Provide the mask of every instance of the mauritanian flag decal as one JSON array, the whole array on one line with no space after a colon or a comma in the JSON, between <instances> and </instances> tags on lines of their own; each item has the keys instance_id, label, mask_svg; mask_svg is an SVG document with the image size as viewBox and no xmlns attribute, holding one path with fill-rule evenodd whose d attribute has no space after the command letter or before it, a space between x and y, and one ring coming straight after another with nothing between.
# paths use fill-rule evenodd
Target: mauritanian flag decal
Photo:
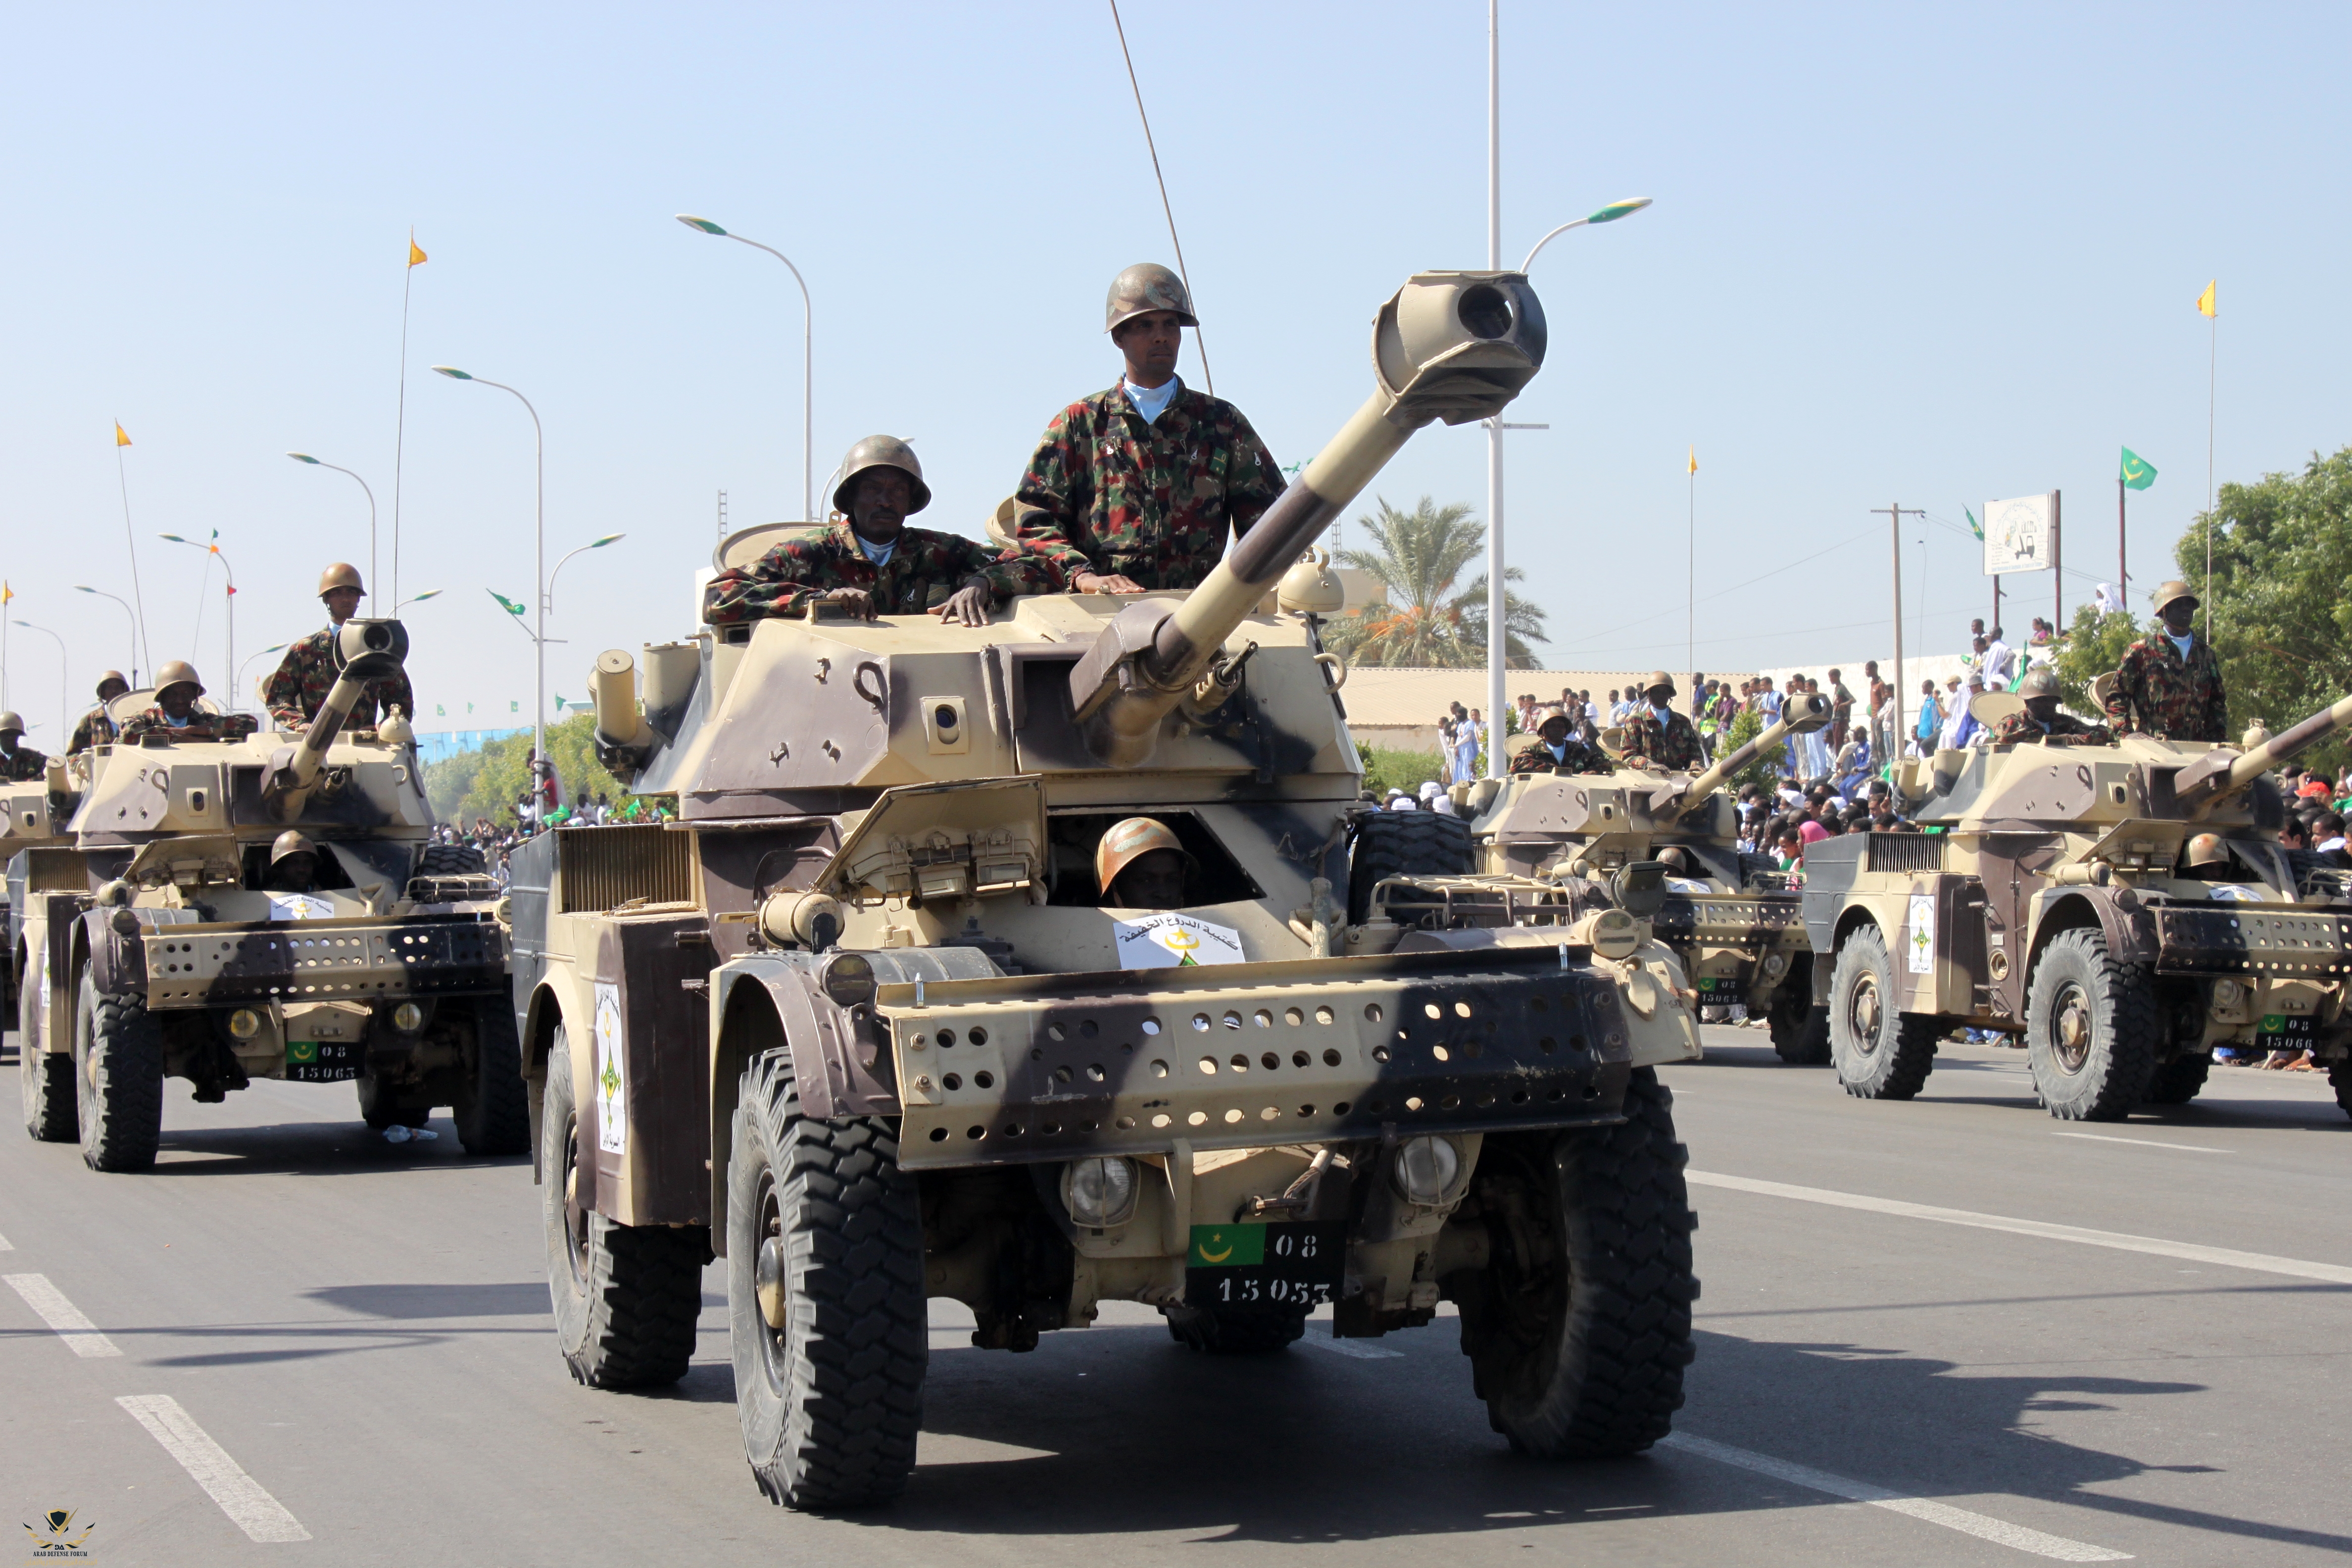
<instances>
[{"instance_id":1,"label":"mauritanian flag decal","mask_svg":"<svg viewBox=\"0 0 2352 1568\"><path fill-rule=\"evenodd\" d=\"M1260 1265L1264 1262L1266 1227L1262 1225L1234 1225L1214 1226L1193 1226L1188 1267L1209 1268Z\"/></svg>"}]
</instances>

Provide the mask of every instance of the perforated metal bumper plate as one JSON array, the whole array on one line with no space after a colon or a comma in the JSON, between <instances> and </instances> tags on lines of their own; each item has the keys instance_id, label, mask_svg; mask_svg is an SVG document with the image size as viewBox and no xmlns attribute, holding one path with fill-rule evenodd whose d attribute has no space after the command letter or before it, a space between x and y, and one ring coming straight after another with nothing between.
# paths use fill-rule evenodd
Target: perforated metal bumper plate
<instances>
[{"instance_id":1,"label":"perforated metal bumper plate","mask_svg":"<svg viewBox=\"0 0 2352 1568\"><path fill-rule=\"evenodd\" d=\"M143 936L150 1008L193 1008L256 1001L358 1000L499 990L505 986L506 940L499 926L486 921L425 919L394 921L358 919L255 925L165 927Z\"/></svg>"}]
</instances>

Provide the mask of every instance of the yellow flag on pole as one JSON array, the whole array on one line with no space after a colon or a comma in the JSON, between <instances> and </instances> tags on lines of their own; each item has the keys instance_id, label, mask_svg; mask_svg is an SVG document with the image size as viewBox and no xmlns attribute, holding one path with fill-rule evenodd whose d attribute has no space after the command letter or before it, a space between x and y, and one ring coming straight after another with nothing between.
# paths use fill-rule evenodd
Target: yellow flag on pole
<instances>
[{"instance_id":1,"label":"yellow flag on pole","mask_svg":"<svg viewBox=\"0 0 2352 1568\"><path fill-rule=\"evenodd\" d=\"M2218 279L2209 282L2207 289L2197 298L2196 306L2200 312L2209 318L2217 318L2217 298Z\"/></svg>"},{"instance_id":2,"label":"yellow flag on pole","mask_svg":"<svg viewBox=\"0 0 2352 1568\"><path fill-rule=\"evenodd\" d=\"M118 420L115 425L115 444L119 447L127 447L132 444L131 439Z\"/></svg>"},{"instance_id":3,"label":"yellow flag on pole","mask_svg":"<svg viewBox=\"0 0 2352 1568\"><path fill-rule=\"evenodd\" d=\"M1687 473L1694 476L1697 470L1696 458L1695 444L1690 448L1687 468Z\"/></svg>"},{"instance_id":4,"label":"yellow flag on pole","mask_svg":"<svg viewBox=\"0 0 2352 1568\"><path fill-rule=\"evenodd\" d=\"M12 600L14 596L13 590L4 580L0 580L0 605L4 605Z\"/></svg>"},{"instance_id":5,"label":"yellow flag on pole","mask_svg":"<svg viewBox=\"0 0 2352 1568\"><path fill-rule=\"evenodd\" d=\"M412 267L425 263L428 258L426 254L415 243L412 236L408 247L409 253L407 266Z\"/></svg>"}]
</instances>

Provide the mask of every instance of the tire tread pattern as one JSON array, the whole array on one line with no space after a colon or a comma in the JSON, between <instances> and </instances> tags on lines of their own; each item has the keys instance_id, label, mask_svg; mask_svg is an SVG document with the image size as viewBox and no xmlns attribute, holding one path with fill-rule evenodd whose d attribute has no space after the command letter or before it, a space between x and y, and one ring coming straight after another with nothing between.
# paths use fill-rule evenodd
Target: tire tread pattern
<instances>
[{"instance_id":1,"label":"tire tread pattern","mask_svg":"<svg viewBox=\"0 0 2352 1568\"><path fill-rule=\"evenodd\" d=\"M1360 822L1351 853L1348 898L1349 921L1360 925L1368 917L1372 891L1381 880L1393 877L1465 875L1472 868L1473 852L1470 825L1465 818L1422 811L1394 812L1385 810L1368 814Z\"/></svg>"},{"instance_id":2,"label":"tire tread pattern","mask_svg":"<svg viewBox=\"0 0 2352 1568\"><path fill-rule=\"evenodd\" d=\"M2150 1096L2156 1071L2155 1054L2166 1029L2148 966L2116 960L2109 951L2103 933L2094 927L2057 931L2042 948L2028 987L2027 1030L2029 1062L2049 1114L2061 1120L2118 1121L2126 1118ZM2105 1016L2109 1070L2092 1094L2064 1101L2052 1097L2042 1080L2042 1059L2047 1047L2039 1042L2047 1026L2044 983L2054 991L2053 963L2080 964L2096 1012Z\"/></svg>"},{"instance_id":3,"label":"tire tread pattern","mask_svg":"<svg viewBox=\"0 0 2352 1568\"><path fill-rule=\"evenodd\" d=\"M1916 1098L1933 1070L1941 1023L1935 1016L1897 1012L1893 964L1883 932L1874 924L1857 928L1838 950L1832 973L1831 1015L1832 1058L1837 1063L1841 1084L1853 1098L1906 1100ZM1882 1013L1879 1045L1872 1053L1842 1053L1835 1049L1835 1037L1844 1012L1845 984L1849 964L1874 966L1879 974ZM1860 1078L1849 1077L1847 1068L1853 1061L1882 1063L1875 1071Z\"/></svg>"},{"instance_id":4,"label":"tire tread pattern","mask_svg":"<svg viewBox=\"0 0 2352 1568\"><path fill-rule=\"evenodd\" d=\"M531 1148L528 1086L522 1076L521 1051L513 1013L504 994L481 998L475 1009L476 1063L465 1098L453 1108L455 1126L465 1152L475 1156L509 1156L528 1153Z\"/></svg>"},{"instance_id":5,"label":"tire tread pattern","mask_svg":"<svg viewBox=\"0 0 2352 1568\"><path fill-rule=\"evenodd\" d=\"M26 1130L36 1142L71 1142L78 1139L74 1067L70 1054L36 1048L31 1045L36 1030L26 1026L38 1009L38 978L29 976L20 1001L18 1051Z\"/></svg>"},{"instance_id":6,"label":"tire tread pattern","mask_svg":"<svg viewBox=\"0 0 2352 1568\"><path fill-rule=\"evenodd\" d=\"M142 1172L153 1168L160 1142L164 1061L160 1028L147 1009L143 994L98 992L86 978L83 984L92 999L89 1060L78 1064L89 1076L76 1089L90 1098L78 1120L84 1161L93 1170L112 1173Z\"/></svg>"}]
</instances>

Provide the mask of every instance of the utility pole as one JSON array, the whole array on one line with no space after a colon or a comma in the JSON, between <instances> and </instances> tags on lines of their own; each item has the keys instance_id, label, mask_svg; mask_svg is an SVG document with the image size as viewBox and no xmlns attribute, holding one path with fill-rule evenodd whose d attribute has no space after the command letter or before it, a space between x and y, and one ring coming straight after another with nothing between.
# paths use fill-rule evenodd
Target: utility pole
<instances>
[{"instance_id":1,"label":"utility pole","mask_svg":"<svg viewBox=\"0 0 2352 1568\"><path fill-rule=\"evenodd\" d=\"M1900 518L1904 515L1926 516L1922 509L1904 509L1896 502L1885 509L1871 509L1873 512L1890 515L1890 540L1893 551L1894 626L1895 709L1890 738L1895 761L1899 761L1903 743L1906 671L1904 668L1902 626L1903 623L1900 556Z\"/></svg>"},{"instance_id":2,"label":"utility pole","mask_svg":"<svg viewBox=\"0 0 2352 1568\"><path fill-rule=\"evenodd\" d=\"M2053 639L2063 634L2063 574L2062 492L2053 489L2052 496L2051 528L2053 581Z\"/></svg>"},{"instance_id":3,"label":"utility pole","mask_svg":"<svg viewBox=\"0 0 2352 1568\"><path fill-rule=\"evenodd\" d=\"M2116 588L2117 601L2127 607L2129 604L2126 562L2126 494L2124 479L2118 474L2118 574Z\"/></svg>"},{"instance_id":4,"label":"utility pole","mask_svg":"<svg viewBox=\"0 0 2352 1568\"><path fill-rule=\"evenodd\" d=\"M729 533L728 492L723 489L717 490L717 524L719 539L723 542Z\"/></svg>"}]
</instances>

